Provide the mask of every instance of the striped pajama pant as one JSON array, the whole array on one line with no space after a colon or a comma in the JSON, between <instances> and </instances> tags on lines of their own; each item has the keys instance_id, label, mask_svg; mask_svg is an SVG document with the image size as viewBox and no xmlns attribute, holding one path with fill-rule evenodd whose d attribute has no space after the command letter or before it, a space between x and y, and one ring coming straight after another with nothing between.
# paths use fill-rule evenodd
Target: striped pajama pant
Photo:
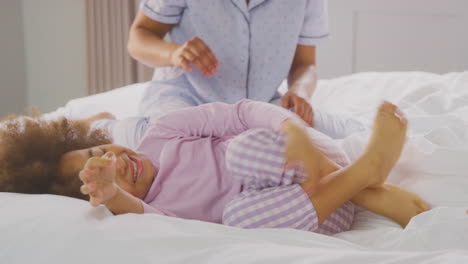
<instances>
[{"instance_id":1,"label":"striped pajama pant","mask_svg":"<svg viewBox=\"0 0 468 264\"><path fill-rule=\"evenodd\" d=\"M319 225L316 211L308 196L299 185L306 179L302 167L298 166L285 171L285 135L266 129L253 129L245 132L235 138L229 143L226 153L226 166L231 175L241 181L243 185L243 191L226 205L223 214L223 224L231 226L246 228L291 228L329 235L349 230L354 216L354 205L348 201L330 215L323 223ZM310 136L325 155L341 166L345 166L350 163L343 151L327 136L310 128L308 132Z\"/></svg>"}]
</instances>

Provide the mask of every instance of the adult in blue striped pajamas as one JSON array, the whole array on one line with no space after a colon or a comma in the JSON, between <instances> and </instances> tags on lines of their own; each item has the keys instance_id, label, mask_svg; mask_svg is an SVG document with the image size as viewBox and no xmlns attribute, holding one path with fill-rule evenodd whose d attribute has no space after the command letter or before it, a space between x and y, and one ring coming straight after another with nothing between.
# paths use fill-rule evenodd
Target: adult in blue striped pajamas
<instances>
[{"instance_id":1,"label":"adult in blue striped pajamas","mask_svg":"<svg viewBox=\"0 0 468 264\"><path fill-rule=\"evenodd\" d=\"M242 99L248 99L270 103L291 109L308 124L333 138L342 138L352 132L363 130L363 125L358 121L330 115L312 107L309 101L317 85L316 60L316 45L328 38L329 34L327 0L296 0L292 1L276 0L142 0L139 12L131 28L128 45L130 55L141 62L155 68L153 80L146 90L140 103L140 115L155 118L171 111L181 108L216 102L234 103ZM347 124L337 129L331 127L330 119L341 119ZM278 88L287 79L288 90L284 95L278 92Z\"/></svg>"}]
</instances>

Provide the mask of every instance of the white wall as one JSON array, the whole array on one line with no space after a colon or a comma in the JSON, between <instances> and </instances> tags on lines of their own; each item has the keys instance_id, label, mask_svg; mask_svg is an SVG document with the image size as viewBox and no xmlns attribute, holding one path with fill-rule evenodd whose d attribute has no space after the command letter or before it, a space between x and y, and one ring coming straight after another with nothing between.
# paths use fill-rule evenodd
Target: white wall
<instances>
[{"instance_id":1,"label":"white wall","mask_svg":"<svg viewBox=\"0 0 468 264\"><path fill-rule=\"evenodd\" d=\"M318 47L318 61L320 78L331 78L362 71L393 71L416 70L442 72L468 70L468 35L465 30L468 25L468 0L392 0L329 0L332 39ZM43 112L51 111L64 104L70 99L86 95L86 17L84 0L0 0L0 116L13 112L21 112L28 106L37 106Z\"/></svg>"},{"instance_id":2,"label":"white wall","mask_svg":"<svg viewBox=\"0 0 468 264\"><path fill-rule=\"evenodd\" d=\"M426 71L440 73L468 70L468 1L464 0L353 0L329 0L330 24L332 36L331 40L318 47L318 63L319 73L322 78L329 78L364 71Z\"/></svg>"},{"instance_id":3,"label":"white wall","mask_svg":"<svg viewBox=\"0 0 468 264\"><path fill-rule=\"evenodd\" d=\"M24 33L27 73L27 104L36 106L43 112L47 112L65 104L70 99L86 95L86 29L85 0L22 0L23 5Z\"/></svg>"},{"instance_id":4,"label":"white wall","mask_svg":"<svg viewBox=\"0 0 468 264\"><path fill-rule=\"evenodd\" d=\"M0 3L0 117L10 113L15 113L22 112L26 106L26 90L24 54L23 52L24 48L23 35L21 1L13 0L1 0Z\"/></svg>"}]
</instances>

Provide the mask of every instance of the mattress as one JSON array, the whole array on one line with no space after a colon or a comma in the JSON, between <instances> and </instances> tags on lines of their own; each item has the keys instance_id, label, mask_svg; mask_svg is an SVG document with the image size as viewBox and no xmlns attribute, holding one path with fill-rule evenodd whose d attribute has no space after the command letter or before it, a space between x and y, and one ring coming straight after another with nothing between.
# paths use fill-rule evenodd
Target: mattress
<instances>
[{"instance_id":1,"label":"mattress","mask_svg":"<svg viewBox=\"0 0 468 264\"><path fill-rule=\"evenodd\" d=\"M245 263L468 263L468 72L452 73L442 75L420 72L391 72L387 73L362 73L329 80L321 80L311 102L314 107L325 111L355 116L365 123L371 123L377 105L384 99L397 103L409 119L409 139L398 164L387 181L420 194L434 209L414 217L405 229L387 219L364 210L358 210L351 231L329 236L289 229L266 229L246 230L198 221L180 219L156 215L140 215L130 214L114 216L103 206L94 208L84 201L70 198L50 195L31 195L0 193L0 263ZM81 118L100 111L108 111L120 118L136 115L138 110L138 102L147 83L142 83L116 89L110 92L72 100L48 116L64 115L70 118ZM339 142L353 160L360 154L369 136L367 132L353 134Z\"/></svg>"}]
</instances>

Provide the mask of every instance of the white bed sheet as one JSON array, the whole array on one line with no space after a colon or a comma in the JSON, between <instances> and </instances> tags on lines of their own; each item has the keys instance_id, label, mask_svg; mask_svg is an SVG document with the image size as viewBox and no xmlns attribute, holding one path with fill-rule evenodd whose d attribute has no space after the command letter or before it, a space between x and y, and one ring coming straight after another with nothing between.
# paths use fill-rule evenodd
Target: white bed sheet
<instances>
[{"instance_id":1,"label":"white bed sheet","mask_svg":"<svg viewBox=\"0 0 468 264\"><path fill-rule=\"evenodd\" d=\"M131 215L113 216L104 207L93 208L85 202L70 198L45 195L25 195L0 193L0 263L181 263L426 263L468 263L468 154L468 72L443 75L414 72L410 73L363 73L337 79L321 81L312 103L323 110L356 115L365 121L370 121L380 100L384 98L396 103L406 112L410 120L410 139L399 164L390 177L390 181L417 192L433 205L435 209L415 217L404 230L394 223L382 217L363 211L357 214L352 230L330 237L312 233L286 229L275 229L245 230L207 223L178 219L155 215ZM120 117L133 116L137 111L137 103L146 84L137 84L104 94L73 100L55 113L77 118L104 110L109 111ZM368 135L361 133L344 139L341 143L352 159L360 153Z\"/></svg>"}]
</instances>

